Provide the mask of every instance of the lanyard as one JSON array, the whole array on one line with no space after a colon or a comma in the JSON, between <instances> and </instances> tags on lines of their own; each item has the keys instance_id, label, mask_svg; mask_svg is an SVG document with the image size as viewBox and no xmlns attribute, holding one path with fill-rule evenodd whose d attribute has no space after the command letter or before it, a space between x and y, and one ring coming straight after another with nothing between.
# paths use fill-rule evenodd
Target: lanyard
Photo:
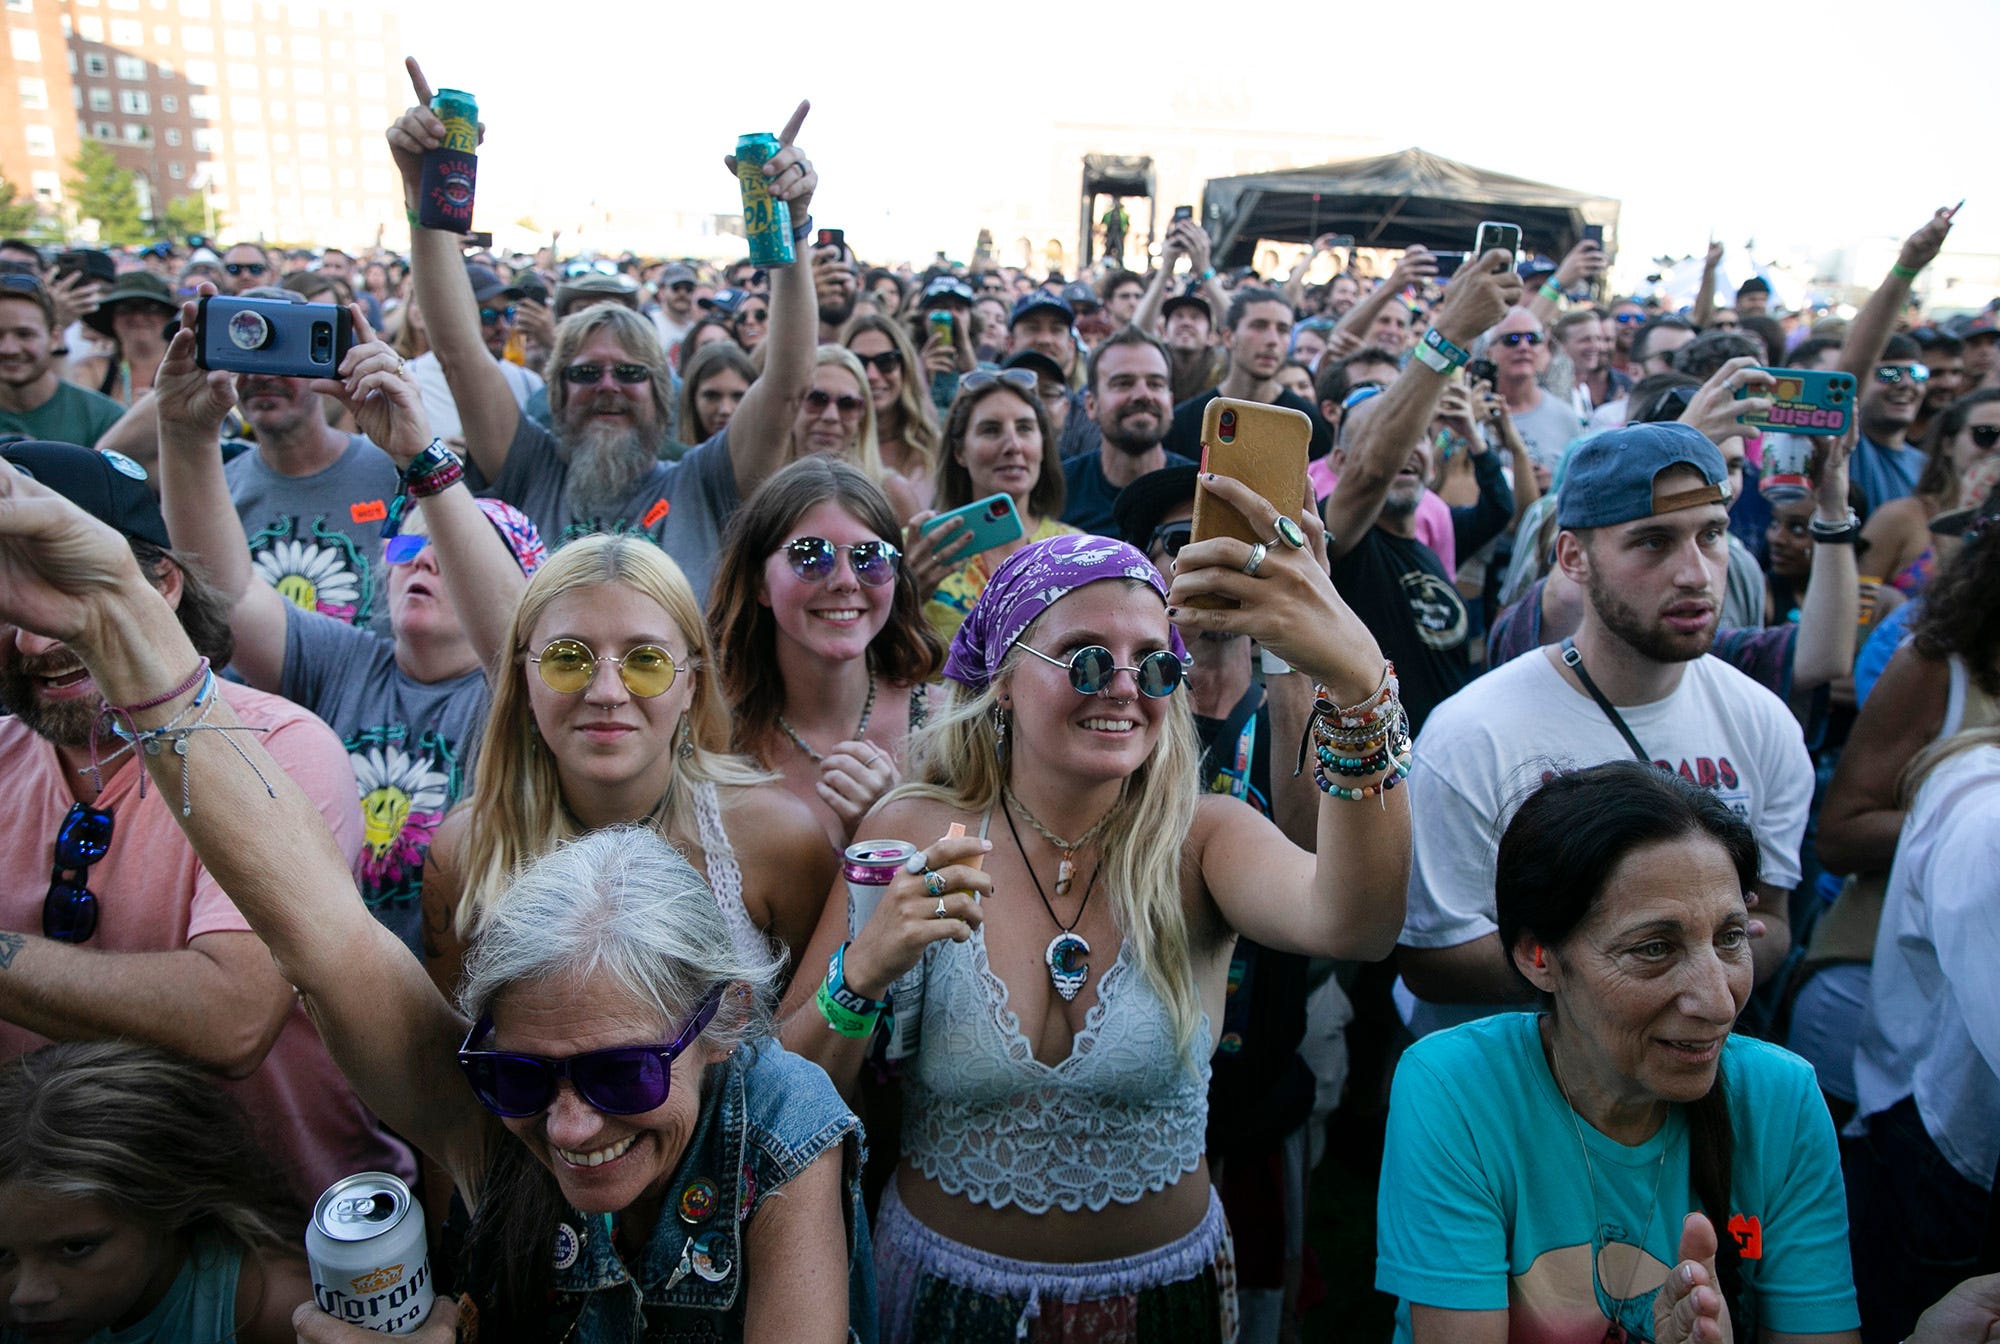
<instances>
[{"instance_id":1,"label":"lanyard","mask_svg":"<svg viewBox=\"0 0 2000 1344\"><path fill-rule=\"evenodd\" d=\"M1619 731L1637 759L1651 765L1651 758L1617 710L1608 700L1585 669L1580 654L1576 649L1572 638L1566 638L1561 645L1561 659L1573 672L1613 726Z\"/></svg>"}]
</instances>

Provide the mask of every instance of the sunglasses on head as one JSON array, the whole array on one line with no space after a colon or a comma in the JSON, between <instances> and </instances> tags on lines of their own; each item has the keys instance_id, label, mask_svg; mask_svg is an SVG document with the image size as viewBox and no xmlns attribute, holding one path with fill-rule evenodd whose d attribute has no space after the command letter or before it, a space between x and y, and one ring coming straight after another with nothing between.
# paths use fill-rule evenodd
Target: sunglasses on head
<instances>
[{"instance_id":1,"label":"sunglasses on head","mask_svg":"<svg viewBox=\"0 0 2000 1344\"><path fill-rule=\"evenodd\" d=\"M650 699L665 693L675 682L678 670L672 655L656 644L638 644L616 659L596 654L580 640L565 637L552 640L532 659L544 684L558 693L573 694L586 690L594 680L599 660L611 662L617 669L620 680L633 696Z\"/></svg>"},{"instance_id":2,"label":"sunglasses on head","mask_svg":"<svg viewBox=\"0 0 2000 1344\"><path fill-rule=\"evenodd\" d=\"M537 1055L471 1048L492 1029L491 1013L483 1015L470 1031L456 1058L479 1103L495 1115L516 1119L543 1113L554 1100L560 1081L567 1079L583 1102L604 1114L639 1115L664 1105L670 1093L672 1061L685 1051L715 1016L724 987L716 985L708 993L673 1041L660 1045L616 1047L555 1059Z\"/></svg>"},{"instance_id":3,"label":"sunglasses on head","mask_svg":"<svg viewBox=\"0 0 2000 1344\"><path fill-rule=\"evenodd\" d=\"M978 369L963 376L959 385L963 391L978 392L997 383L1031 392L1038 388L1038 375L1032 370L1025 367L999 370Z\"/></svg>"},{"instance_id":4,"label":"sunglasses on head","mask_svg":"<svg viewBox=\"0 0 2000 1344\"><path fill-rule=\"evenodd\" d=\"M819 389L813 389L805 394L804 403L814 415L822 414L830 407L835 407L840 418L845 419L859 415L867 403L860 397L850 394L835 395Z\"/></svg>"},{"instance_id":5,"label":"sunglasses on head","mask_svg":"<svg viewBox=\"0 0 2000 1344\"><path fill-rule=\"evenodd\" d=\"M1527 331L1529 332L1510 332L1499 338L1506 346L1515 347L1525 344L1532 347L1541 345L1545 339L1540 332Z\"/></svg>"},{"instance_id":6,"label":"sunglasses on head","mask_svg":"<svg viewBox=\"0 0 2000 1344\"><path fill-rule=\"evenodd\" d=\"M793 539L783 547L789 566L796 577L806 582L825 583L835 575L840 552L848 552L856 579L868 587L880 587L893 583L896 577L901 553L897 547L882 541L837 545L824 538L809 536Z\"/></svg>"},{"instance_id":7,"label":"sunglasses on head","mask_svg":"<svg viewBox=\"0 0 2000 1344\"><path fill-rule=\"evenodd\" d=\"M1342 400L1342 410L1351 410L1384 390L1384 385L1379 382L1371 381L1356 385Z\"/></svg>"},{"instance_id":8,"label":"sunglasses on head","mask_svg":"<svg viewBox=\"0 0 2000 1344\"><path fill-rule=\"evenodd\" d=\"M268 269L266 263L230 263L225 262L222 267L232 277L246 274L255 277L264 275Z\"/></svg>"},{"instance_id":9,"label":"sunglasses on head","mask_svg":"<svg viewBox=\"0 0 2000 1344\"><path fill-rule=\"evenodd\" d=\"M1095 645L1078 648L1065 659L1059 659L1023 644L1024 650L1049 664L1067 669L1072 688L1082 695L1095 695L1107 687L1119 671L1132 671L1135 675L1139 692L1147 698L1158 699L1170 696L1181 683L1184 669L1179 659L1169 650L1157 650L1143 657L1136 666L1119 666L1108 648Z\"/></svg>"},{"instance_id":10,"label":"sunglasses on head","mask_svg":"<svg viewBox=\"0 0 2000 1344\"><path fill-rule=\"evenodd\" d=\"M1153 531L1146 548L1149 553L1155 548L1160 548L1168 558L1177 557L1181 549L1191 540L1191 520L1180 520L1157 525Z\"/></svg>"},{"instance_id":11,"label":"sunglasses on head","mask_svg":"<svg viewBox=\"0 0 2000 1344\"><path fill-rule=\"evenodd\" d=\"M873 355L866 355L851 351L865 368L872 367L882 374L887 375L901 369L903 362L901 354L898 350L892 348Z\"/></svg>"},{"instance_id":12,"label":"sunglasses on head","mask_svg":"<svg viewBox=\"0 0 2000 1344\"><path fill-rule=\"evenodd\" d=\"M489 325L499 322L513 322L517 316L517 305L508 305L500 308L495 308L482 306L479 310L480 319L482 324Z\"/></svg>"},{"instance_id":13,"label":"sunglasses on head","mask_svg":"<svg viewBox=\"0 0 2000 1344\"><path fill-rule=\"evenodd\" d=\"M563 381L573 386L594 386L600 383L607 371L619 385L632 386L650 382L653 372L643 364L621 362L612 364L583 363L567 366L563 371Z\"/></svg>"},{"instance_id":14,"label":"sunglasses on head","mask_svg":"<svg viewBox=\"0 0 2000 1344\"><path fill-rule=\"evenodd\" d=\"M54 846L54 863L42 914L43 935L55 942L80 943L89 939L97 929L99 901L86 884L89 868L104 858L113 837L114 821L112 813L78 802L71 807L59 827Z\"/></svg>"},{"instance_id":15,"label":"sunglasses on head","mask_svg":"<svg viewBox=\"0 0 2000 1344\"><path fill-rule=\"evenodd\" d=\"M0 289L36 294L45 293L45 286L36 276L19 273L0 273Z\"/></svg>"},{"instance_id":16,"label":"sunglasses on head","mask_svg":"<svg viewBox=\"0 0 2000 1344\"><path fill-rule=\"evenodd\" d=\"M2000 444L2000 425L1975 425L1966 427L1970 436L1976 447L1983 451L1990 451Z\"/></svg>"},{"instance_id":17,"label":"sunglasses on head","mask_svg":"<svg viewBox=\"0 0 2000 1344\"><path fill-rule=\"evenodd\" d=\"M1878 365L1873 372L1877 382L1884 385L1897 385L1905 381L1919 385L1928 381L1932 373L1925 364L1913 363L1908 365Z\"/></svg>"}]
</instances>

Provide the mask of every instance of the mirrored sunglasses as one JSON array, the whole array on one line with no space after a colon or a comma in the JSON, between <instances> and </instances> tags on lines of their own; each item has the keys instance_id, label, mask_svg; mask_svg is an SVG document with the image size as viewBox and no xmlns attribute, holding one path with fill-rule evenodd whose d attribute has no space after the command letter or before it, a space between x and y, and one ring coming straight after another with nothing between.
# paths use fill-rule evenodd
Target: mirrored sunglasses
<instances>
[{"instance_id":1,"label":"mirrored sunglasses","mask_svg":"<svg viewBox=\"0 0 2000 1344\"><path fill-rule=\"evenodd\" d=\"M1170 696L1181 683L1184 670L1180 660L1169 650L1157 650L1143 657L1136 666L1119 666L1108 649L1094 645L1076 649L1066 660L1056 658L1022 643L1023 649L1046 662L1067 669L1072 688L1083 695L1096 695L1108 686L1119 671L1134 672L1139 692L1148 698L1159 699Z\"/></svg>"},{"instance_id":2,"label":"mirrored sunglasses","mask_svg":"<svg viewBox=\"0 0 2000 1344\"><path fill-rule=\"evenodd\" d=\"M1541 333L1531 331L1527 332L1510 332L1499 338L1506 346L1515 347L1524 344L1534 347L1543 344L1544 338Z\"/></svg>"},{"instance_id":3,"label":"mirrored sunglasses","mask_svg":"<svg viewBox=\"0 0 2000 1344\"><path fill-rule=\"evenodd\" d=\"M658 645L638 644L619 658L610 659L608 655L597 655L583 642L569 638L557 638L546 645L540 654L531 657L544 684L558 693L571 694L582 692L593 683L600 658L612 662L617 668L620 679L630 693L641 698L653 698L666 692L674 684L678 670L672 655Z\"/></svg>"},{"instance_id":4,"label":"mirrored sunglasses","mask_svg":"<svg viewBox=\"0 0 2000 1344\"><path fill-rule=\"evenodd\" d=\"M264 275L268 269L267 265L263 263L223 263L224 268L231 277L246 275L257 277Z\"/></svg>"},{"instance_id":5,"label":"mirrored sunglasses","mask_svg":"<svg viewBox=\"0 0 2000 1344\"><path fill-rule=\"evenodd\" d=\"M89 940L98 926L98 899L86 884L90 867L105 858L113 836L114 818L110 812L76 802L64 817L55 840L53 866L42 914L43 934L52 941L79 943Z\"/></svg>"},{"instance_id":6,"label":"mirrored sunglasses","mask_svg":"<svg viewBox=\"0 0 2000 1344\"><path fill-rule=\"evenodd\" d=\"M789 566L796 577L806 582L825 583L835 575L841 551L848 553L855 576L861 584L871 587L887 586L895 581L901 554L897 547L882 541L837 545L824 538L808 536L791 540L784 548Z\"/></svg>"},{"instance_id":7,"label":"mirrored sunglasses","mask_svg":"<svg viewBox=\"0 0 2000 1344\"><path fill-rule=\"evenodd\" d=\"M500 308L495 308L482 306L479 310L480 319L483 325L490 325L501 322L514 322L518 309L516 305L508 305Z\"/></svg>"},{"instance_id":8,"label":"mirrored sunglasses","mask_svg":"<svg viewBox=\"0 0 2000 1344\"><path fill-rule=\"evenodd\" d=\"M567 366L563 371L563 380L571 386L594 386L601 382L607 370L619 385L632 386L650 382L653 372L644 364L622 362L613 364L583 363Z\"/></svg>"},{"instance_id":9,"label":"mirrored sunglasses","mask_svg":"<svg viewBox=\"0 0 2000 1344\"><path fill-rule=\"evenodd\" d=\"M410 563L426 548L430 539L427 534L399 534L386 540L384 551L384 559L387 564L394 566Z\"/></svg>"},{"instance_id":10,"label":"mirrored sunglasses","mask_svg":"<svg viewBox=\"0 0 2000 1344\"><path fill-rule=\"evenodd\" d=\"M1931 370L1925 365L1917 362L1907 365L1878 365L1873 372L1877 383L1892 386L1907 381L1913 384L1920 385L1926 383L1931 375Z\"/></svg>"},{"instance_id":11,"label":"mirrored sunglasses","mask_svg":"<svg viewBox=\"0 0 2000 1344\"><path fill-rule=\"evenodd\" d=\"M724 987L713 987L673 1041L661 1045L617 1047L559 1058L471 1048L493 1028L490 1014L481 1017L467 1036L456 1058L479 1103L495 1115L517 1118L541 1114L554 1101L560 1081L568 1080L581 1100L602 1113L620 1115L643 1114L664 1105L670 1094L672 1062L692 1044L716 1014Z\"/></svg>"}]
</instances>

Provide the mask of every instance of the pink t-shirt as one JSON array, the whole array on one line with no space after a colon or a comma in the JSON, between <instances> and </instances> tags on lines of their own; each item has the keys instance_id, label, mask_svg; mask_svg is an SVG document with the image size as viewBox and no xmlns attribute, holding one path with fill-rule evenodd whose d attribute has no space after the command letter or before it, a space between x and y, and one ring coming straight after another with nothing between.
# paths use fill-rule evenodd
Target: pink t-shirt
<instances>
[{"instance_id":1,"label":"pink t-shirt","mask_svg":"<svg viewBox=\"0 0 2000 1344\"><path fill-rule=\"evenodd\" d=\"M138 796L141 771L129 753L108 771L97 805L115 816L113 838L105 858L89 870L87 885L98 898L99 922L82 953L92 955L180 950L204 934L249 930L248 923L200 862L174 819L178 790L170 803L155 786ZM347 1086L301 1006L295 1003L274 1046L251 1077L225 1085L247 1112L254 1128L308 1202L341 1176L372 1169L414 1176L411 1150L385 1132ZM0 852L14 857L0 872L0 928L39 936L55 837L76 793L52 745L9 717L0 721L0 779L8 782L8 806L0 816ZM288 700L222 681L223 698L244 724L269 728L256 739L316 805L343 853L357 856L364 838L352 768L341 742L318 718ZM0 1019L0 1058L11 1058L49 1043L46 1038ZM199 770L191 781L193 807L204 805ZM115 978L115 966L105 963L106 980Z\"/></svg>"},{"instance_id":2,"label":"pink t-shirt","mask_svg":"<svg viewBox=\"0 0 2000 1344\"><path fill-rule=\"evenodd\" d=\"M1415 514L1414 527L1416 538L1430 548L1438 557L1446 573L1456 578L1455 541L1449 505L1427 488L1420 498ZM1312 461L1308 466L1308 477L1321 503L1331 494L1338 480L1329 455Z\"/></svg>"}]
</instances>

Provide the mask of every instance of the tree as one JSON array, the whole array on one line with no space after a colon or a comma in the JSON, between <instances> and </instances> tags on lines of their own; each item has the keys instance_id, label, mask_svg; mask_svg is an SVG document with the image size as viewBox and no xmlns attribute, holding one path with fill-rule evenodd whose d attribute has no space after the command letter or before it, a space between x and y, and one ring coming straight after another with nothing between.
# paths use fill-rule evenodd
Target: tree
<instances>
[{"instance_id":1,"label":"tree","mask_svg":"<svg viewBox=\"0 0 2000 1344\"><path fill-rule=\"evenodd\" d=\"M33 232L38 222L39 210L32 200L21 201L16 186L0 177L0 236L19 237Z\"/></svg>"},{"instance_id":2,"label":"tree","mask_svg":"<svg viewBox=\"0 0 2000 1344\"><path fill-rule=\"evenodd\" d=\"M141 216L134 174L120 167L110 152L96 142L86 141L70 164L75 174L68 186L80 219L97 220L99 242L117 247L149 241L152 235Z\"/></svg>"},{"instance_id":3,"label":"tree","mask_svg":"<svg viewBox=\"0 0 2000 1344\"><path fill-rule=\"evenodd\" d=\"M163 220L164 231L169 237L183 240L195 235L214 235L224 231L225 224L222 212L215 212L212 225L201 197L184 195L176 197L167 205Z\"/></svg>"}]
</instances>

